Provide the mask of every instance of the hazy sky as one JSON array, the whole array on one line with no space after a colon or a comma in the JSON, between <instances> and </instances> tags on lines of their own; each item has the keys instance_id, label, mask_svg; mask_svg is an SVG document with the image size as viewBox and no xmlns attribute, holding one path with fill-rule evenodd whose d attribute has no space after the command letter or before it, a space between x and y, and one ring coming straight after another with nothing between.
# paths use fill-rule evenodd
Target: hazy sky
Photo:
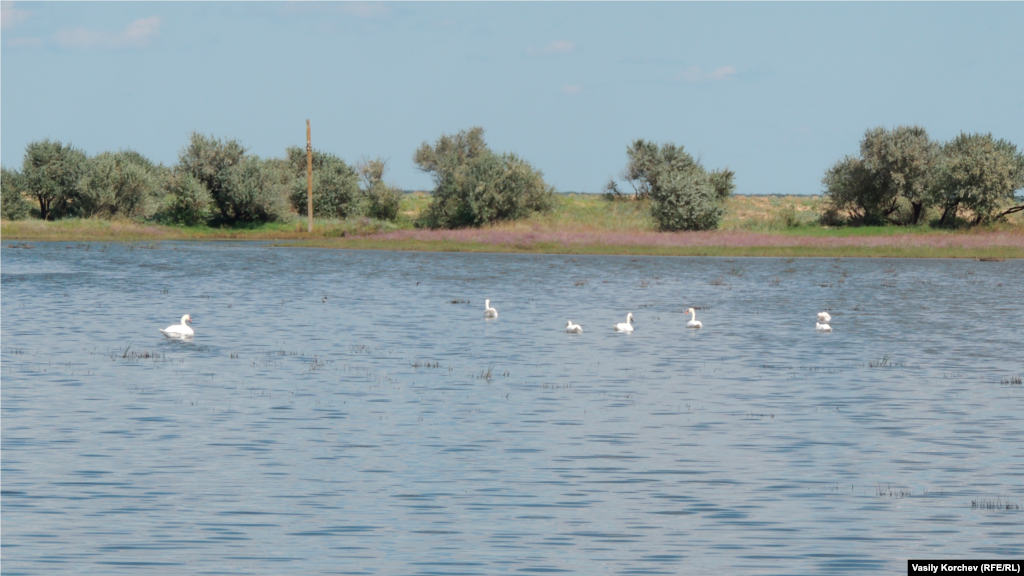
<instances>
[{"instance_id":1,"label":"hazy sky","mask_svg":"<svg viewBox=\"0 0 1024 576\"><path fill-rule=\"evenodd\" d=\"M3 166L20 167L26 143L43 137L72 143L90 153L130 147L159 162L172 165L191 131L236 138L260 156L281 156L288 145L304 146L306 117L312 120L314 145L353 162L364 155L390 158L390 179L405 189L430 189L430 177L416 170L410 159L418 144L475 125L484 126L491 149L516 152L536 165L559 191L596 191L625 164L625 148L634 137L681 144L712 168L728 166L737 172L738 193L819 193L822 172L844 154L856 152L860 137L869 127L919 123L934 138L948 140L961 131L990 132L1024 147L1024 3L617 3L613 2L525 3L298 3L4 2L0 40L0 95Z\"/></svg>"}]
</instances>

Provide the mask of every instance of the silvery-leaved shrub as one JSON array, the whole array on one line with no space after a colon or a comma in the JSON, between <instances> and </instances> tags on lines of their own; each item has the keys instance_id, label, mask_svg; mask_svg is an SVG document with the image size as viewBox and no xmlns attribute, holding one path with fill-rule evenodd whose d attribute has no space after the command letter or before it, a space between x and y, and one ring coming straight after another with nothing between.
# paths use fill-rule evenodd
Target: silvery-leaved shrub
<instances>
[{"instance_id":1,"label":"silvery-leaved shrub","mask_svg":"<svg viewBox=\"0 0 1024 576\"><path fill-rule=\"evenodd\" d=\"M483 140L483 128L475 127L452 136L444 135L432 146L424 142L413 157L421 170L431 173L435 184L432 201L423 220L427 226L439 228L454 228L481 225L498 221L524 218L533 212L549 210L553 202L553 188L543 180L543 174L517 155L509 153L498 154L491 151Z\"/></svg>"},{"instance_id":2,"label":"silvery-leaved shrub","mask_svg":"<svg viewBox=\"0 0 1024 576\"><path fill-rule=\"evenodd\" d=\"M314 150L312 156L313 214L318 217L343 218L359 213L359 186L357 172L340 158L330 153ZM287 165L290 171L289 192L289 201L293 209L301 215L307 215L308 206L307 155L306 150L296 147L289 147L287 151L288 160Z\"/></svg>"},{"instance_id":3,"label":"silvery-leaved shrub","mask_svg":"<svg viewBox=\"0 0 1024 576\"><path fill-rule=\"evenodd\" d=\"M379 157L374 159L364 159L359 162L357 169L363 182L362 192L365 206L363 211L366 215L376 219L393 221L397 218L401 199L401 192L396 186L385 183L384 178L387 171L387 161Z\"/></svg>"},{"instance_id":4,"label":"silvery-leaved shrub","mask_svg":"<svg viewBox=\"0 0 1024 576\"><path fill-rule=\"evenodd\" d=\"M113 152L104 152L87 160L85 173L79 182L79 196L82 216L118 217L141 218L151 214L150 206L154 205L153 200L159 188L159 178L156 168L142 156L132 151Z\"/></svg>"},{"instance_id":5,"label":"silvery-leaved shrub","mask_svg":"<svg viewBox=\"0 0 1024 576\"><path fill-rule=\"evenodd\" d=\"M659 178L658 184L650 188L651 212L660 229L668 231L697 230L711 230L717 228L724 209L723 203L708 174L694 170L666 174Z\"/></svg>"},{"instance_id":6,"label":"silvery-leaved shrub","mask_svg":"<svg viewBox=\"0 0 1024 576\"><path fill-rule=\"evenodd\" d=\"M620 175L623 180L631 185L637 199L650 199L651 214L661 230L669 231L690 230L708 230L717 228L725 209L724 202L735 190L734 173L727 169L709 172L682 147L671 143L661 144L637 139L627 149L628 163ZM622 198L615 181L611 180L606 187L611 197Z\"/></svg>"},{"instance_id":7,"label":"silvery-leaved shrub","mask_svg":"<svg viewBox=\"0 0 1024 576\"><path fill-rule=\"evenodd\" d=\"M202 182L187 172L170 176L167 181L167 194L165 198L166 207L162 215L165 222L189 226L194 226L205 223L210 217L211 198L208 190Z\"/></svg>"},{"instance_id":8,"label":"silvery-leaved shrub","mask_svg":"<svg viewBox=\"0 0 1024 576\"><path fill-rule=\"evenodd\" d=\"M21 220L29 217L31 210L31 205L21 193L22 183L20 174L16 171L3 168L0 177L0 209L0 217L6 220Z\"/></svg>"},{"instance_id":9,"label":"silvery-leaved shrub","mask_svg":"<svg viewBox=\"0 0 1024 576\"><path fill-rule=\"evenodd\" d=\"M65 145L60 142L45 140L32 142L27 145L21 173L22 192L35 197L39 204L40 218L46 220L81 215L81 205L79 191L79 181L85 172L87 159L85 153L69 144Z\"/></svg>"},{"instance_id":10,"label":"silvery-leaved shrub","mask_svg":"<svg viewBox=\"0 0 1024 576\"><path fill-rule=\"evenodd\" d=\"M929 138L927 132L919 126L899 126L890 130L880 127L866 131L860 143L860 155L846 156L828 169L822 181L828 203L826 209L835 214L849 214L852 222L871 225L891 223L898 224L917 224L922 220L928 207L934 203L933 187L940 159L940 145Z\"/></svg>"},{"instance_id":11,"label":"silvery-leaved shrub","mask_svg":"<svg viewBox=\"0 0 1024 576\"><path fill-rule=\"evenodd\" d=\"M1015 192L1024 188L1024 155L1010 142L993 138L991 134L962 134L944 144L930 140L925 130L918 126L898 126L890 130L880 127L866 131L861 141L859 156L845 156L826 171L822 181L825 188L827 219L857 224L917 224L923 222L929 208L934 207L941 211L940 225L949 225L959 220L958 211L965 208L975 224L987 223L1024 208L1016 198Z\"/></svg>"},{"instance_id":12,"label":"silvery-leaved shrub","mask_svg":"<svg viewBox=\"0 0 1024 576\"><path fill-rule=\"evenodd\" d=\"M194 132L189 135L189 143L179 154L178 163L175 168L176 173L190 175L204 184L209 193L219 217L228 223L233 223L239 220L238 214L249 214L261 210L250 210L248 206L240 205L239 196L230 188L231 170L243 161L246 150L238 140L224 140Z\"/></svg>"},{"instance_id":13,"label":"silvery-leaved shrub","mask_svg":"<svg viewBox=\"0 0 1024 576\"><path fill-rule=\"evenodd\" d=\"M990 134L972 134L962 133L942 147L942 159L933 191L934 201L942 210L940 224L948 224L960 208L966 208L974 214L974 224L982 224L994 221L1008 214L1024 210L1024 199L1014 194L1024 189L1024 155L1012 143L1001 139L997 140Z\"/></svg>"},{"instance_id":14,"label":"silvery-leaved shrub","mask_svg":"<svg viewBox=\"0 0 1024 576\"><path fill-rule=\"evenodd\" d=\"M231 223L264 223L282 219L286 212L283 196L283 189L288 177L269 162L264 161L253 155L245 155L241 161L227 170L227 175L221 193L221 200L214 199L219 206L222 216Z\"/></svg>"}]
</instances>

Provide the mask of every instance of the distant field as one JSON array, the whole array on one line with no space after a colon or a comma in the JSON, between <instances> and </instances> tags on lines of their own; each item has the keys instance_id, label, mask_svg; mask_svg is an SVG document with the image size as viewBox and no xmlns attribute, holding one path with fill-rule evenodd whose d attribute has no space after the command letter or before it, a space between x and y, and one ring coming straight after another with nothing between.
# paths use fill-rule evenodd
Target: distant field
<instances>
[{"instance_id":1,"label":"distant field","mask_svg":"<svg viewBox=\"0 0 1024 576\"><path fill-rule=\"evenodd\" d=\"M177 227L127 221L94 219L47 222L36 220L1 222L0 237L5 241L74 241L257 240L296 241L295 245L331 248L438 251L469 251L588 254L766 256L1024 258L1024 212L1007 224L963 231L936 230L927 226L825 228L817 223L823 200L821 196L733 196L719 230L710 232L658 233L645 202L612 202L593 194L557 194L555 209L545 214L535 214L527 219L480 228L448 231L415 229L414 222L431 198L425 193L404 194L397 223L358 218L343 220L316 220L314 234L305 233L306 221L296 216L287 221L245 228Z\"/></svg>"}]
</instances>

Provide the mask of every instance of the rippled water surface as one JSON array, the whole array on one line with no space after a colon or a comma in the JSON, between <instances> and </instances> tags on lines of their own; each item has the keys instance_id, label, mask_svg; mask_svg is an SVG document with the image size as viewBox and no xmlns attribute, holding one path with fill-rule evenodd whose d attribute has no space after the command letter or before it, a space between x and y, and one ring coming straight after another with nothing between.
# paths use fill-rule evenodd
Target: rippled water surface
<instances>
[{"instance_id":1,"label":"rippled water surface","mask_svg":"<svg viewBox=\"0 0 1024 576\"><path fill-rule=\"evenodd\" d=\"M193 243L145 245L36 243L32 249L2 249L2 565L4 574L109 573L324 574L471 574L563 572L581 574L826 574L903 573L908 558L1024 556L1024 510L1008 510L1024 500L1024 387L1013 382L1024 374L1024 261L655 258L362 252ZM157 332L189 312L196 323L193 342L169 341ZM834 333L815 333L815 313L830 310ZM705 328L687 331L682 311L692 305ZM629 312L636 316L633 335L611 331ZM500 311L496 321L482 318L485 297ZM583 325L582 336L563 333L567 318ZM999 501L1001 510L972 508L972 502Z\"/></svg>"}]
</instances>

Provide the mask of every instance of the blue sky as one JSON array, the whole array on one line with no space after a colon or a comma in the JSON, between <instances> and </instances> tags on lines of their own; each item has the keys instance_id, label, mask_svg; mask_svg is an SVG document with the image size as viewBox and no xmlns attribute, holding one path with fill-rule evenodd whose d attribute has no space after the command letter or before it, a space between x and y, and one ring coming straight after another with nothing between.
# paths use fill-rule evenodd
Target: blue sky
<instances>
[{"instance_id":1,"label":"blue sky","mask_svg":"<svg viewBox=\"0 0 1024 576\"><path fill-rule=\"evenodd\" d=\"M353 162L363 156L390 158L389 179L405 189L430 189L430 178L416 169L410 159L418 144L475 125L484 126L491 149L516 152L541 169L558 190L595 192L626 163L625 148L634 137L682 144L712 169L727 166L736 171L739 194L820 193L823 170L845 154L856 153L860 137L870 127L920 124L936 139L948 140L961 131L990 133L1024 147L1024 3L619 3L613 2L523 3L312 3L4 2L0 52L0 158L4 166L19 168L26 143L46 137L75 144L90 154L130 147L157 161L172 165L191 130L238 139L260 156L281 156L288 145L304 145L306 117L312 120L314 145Z\"/></svg>"}]
</instances>

